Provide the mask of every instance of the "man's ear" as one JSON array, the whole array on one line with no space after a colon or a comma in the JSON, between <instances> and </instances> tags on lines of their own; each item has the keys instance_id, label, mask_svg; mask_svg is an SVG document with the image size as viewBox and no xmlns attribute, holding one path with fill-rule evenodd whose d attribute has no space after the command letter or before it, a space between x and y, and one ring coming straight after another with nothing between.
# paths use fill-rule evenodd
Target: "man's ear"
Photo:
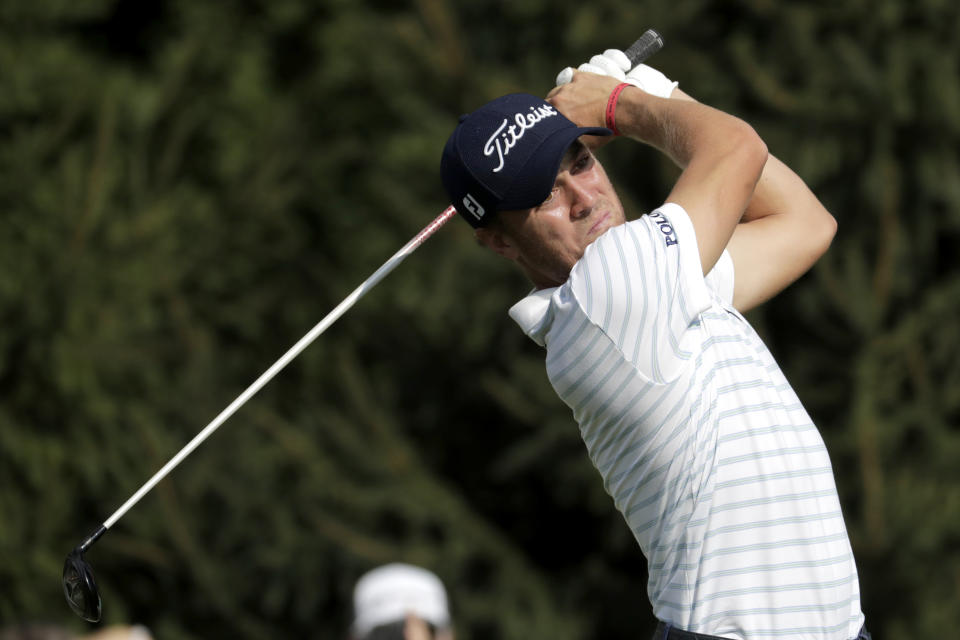
<instances>
[{"instance_id":1,"label":"man's ear","mask_svg":"<svg viewBox=\"0 0 960 640\"><path fill-rule=\"evenodd\" d=\"M480 244L500 255L511 260L515 260L519 254L518 250L510 237L502 229L495 227L484 227L475 229L475 237Z\"/></svg>"}]
</instances>

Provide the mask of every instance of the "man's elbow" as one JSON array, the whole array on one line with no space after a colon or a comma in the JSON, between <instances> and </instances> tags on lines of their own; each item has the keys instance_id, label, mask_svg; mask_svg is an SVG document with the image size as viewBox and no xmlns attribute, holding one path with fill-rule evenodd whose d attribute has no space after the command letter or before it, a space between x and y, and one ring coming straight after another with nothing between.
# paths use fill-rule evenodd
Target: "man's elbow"
<instances>
[{"instance_id":1,"label":"man's elbow","mask_svg":"<svg viewBox=\"0 0 960 640\"><path fill-rule=\"evenodd\" d=\"M767 145L752 126L742 120L737 120L738 127L737 135L732 137L731 142L740 158L740 170L749 183L751 194L759 180L769 157Z\"/></svg>"},{"instance_id":2,"label":"man's elbow","mask_svg":"<svg viewBox=\"0 0 960 640\"><path fill-rule=\"evenodd\" d=\"M816 227L812 232L814 249L817 259L827 252L836 234L838 225L836 220L832 214L824 208L818 217L817 215Z\"/></svg>"}]
</instances>

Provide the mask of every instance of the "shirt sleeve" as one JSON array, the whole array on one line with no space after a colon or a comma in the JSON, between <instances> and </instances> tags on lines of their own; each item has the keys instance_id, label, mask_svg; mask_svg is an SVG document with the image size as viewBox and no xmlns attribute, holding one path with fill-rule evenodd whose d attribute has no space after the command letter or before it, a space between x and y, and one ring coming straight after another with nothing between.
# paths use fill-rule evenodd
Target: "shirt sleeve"
<instances>
[{"instance_id":1,"label":"shirt sleeve","mask_svg":"<svg viewBox=\"0 0 960 640\"><path fill-rule=\"evenodd\" d=\"M732 258L728 251L725 249L712 270L704 277L708 288L725 305L732 306L735 280L735 273Z\"/></svg>"},{"instance_id":2,"label":"shirt sleeve","mask_svg":"<svg viewBox=\"0 0 960 640\"><path fill-rule=\"evenodd\" d=\"M693 353L683 342L690 328L698 323L698 316L713 305L719 296L703 276L694 228L686 212L677 204L667 203L651 213L611 230L589 246L565 285L591 322L602 330L643 375L655 382L665 382L674 378ZM726 275L724 266L711 281L723 290Z\"/></svg>"}]
</instances>

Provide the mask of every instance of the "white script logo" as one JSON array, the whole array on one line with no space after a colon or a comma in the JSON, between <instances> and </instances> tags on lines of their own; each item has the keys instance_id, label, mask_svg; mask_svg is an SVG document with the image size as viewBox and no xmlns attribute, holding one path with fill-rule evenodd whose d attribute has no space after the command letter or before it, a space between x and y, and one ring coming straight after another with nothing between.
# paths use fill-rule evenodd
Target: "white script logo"
<instances>
[{"instance_id":1,"label":"white script logo","mask_svg":"<svg viewBox=\"0 0 960 640\"><path fill-rule=\"evenodd\" d=\"M558 115L557 111L550 105L544 105L539 107L530 107L531 114L517 113L514 117L515 124L508 126L509 119L505 118L499 128L489 138L483 149L485 157L497 153L499 164L492 172L498 172L504 167L504 160L510 151L523 136L525 132L547 117Z\"/></svg>"}]
</instances>

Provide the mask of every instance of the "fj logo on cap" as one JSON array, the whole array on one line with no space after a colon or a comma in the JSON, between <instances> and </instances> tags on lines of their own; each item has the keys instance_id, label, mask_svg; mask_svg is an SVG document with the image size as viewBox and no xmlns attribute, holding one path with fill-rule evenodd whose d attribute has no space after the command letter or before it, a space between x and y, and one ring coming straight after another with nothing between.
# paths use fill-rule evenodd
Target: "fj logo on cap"
<instances>
[{"instance_id":1,"label":"fj logo on cap","mask_svg":"<svg viewBox=\"0 0 960 640\"><path fill-rule=\"evenodd\" d=\"M514 117L515 124L508 126L509 119L505 118L500 126L494 132L488 140L483 149L485 156L497 155L499 164L492 170L495 174L503 168L505 158L525 133L529 129L545 118L559 114L549 103L538 107L530 106L530 113L517 113Z\"/></svg>"},{"instance_id":2,"label":"fj logo on cap","mask_svg":"<svg viewBox=\"0 0 960 640\"><path fill-rule=\"evenodd\" d=\"M485 212L484 208L479 203L472 195L468 193L465 196L462 201L465 208L478 220L482 219Z\"/></svg>"}]
</instances>

